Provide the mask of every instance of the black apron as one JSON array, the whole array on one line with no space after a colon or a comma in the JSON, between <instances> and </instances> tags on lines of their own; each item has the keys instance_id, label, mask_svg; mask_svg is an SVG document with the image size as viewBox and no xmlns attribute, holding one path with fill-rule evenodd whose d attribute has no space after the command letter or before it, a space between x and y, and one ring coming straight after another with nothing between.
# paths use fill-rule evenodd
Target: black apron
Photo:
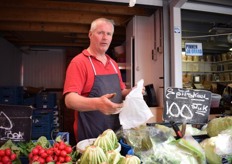
<instances>
[{"instance_id":1,"label":"black apron","mask_svg":"<svg viewBox=\"0 0 232 164\"><path fill-rule=\"evenodd\" d=\"M78 112L78 141L80 141L84 139L93 138L97 138L103 131L107 129L111 129L115 131L119 129L120 127L119 116L118 114L112 115L106 115L97 110L96 111L80 112ZM115 71L115 74L101 75L97 75L95 68L90 57L89 58L95 75L93 87L90 92L89 97L99 97L105 94L114 93L116 93L116 96L111 99L111 101L117 103L121 103L122 101L122 97L119 78L117 72L117 70L113 64L111 60L110 61L111 64Z\"/></svg>"}]
</instances>

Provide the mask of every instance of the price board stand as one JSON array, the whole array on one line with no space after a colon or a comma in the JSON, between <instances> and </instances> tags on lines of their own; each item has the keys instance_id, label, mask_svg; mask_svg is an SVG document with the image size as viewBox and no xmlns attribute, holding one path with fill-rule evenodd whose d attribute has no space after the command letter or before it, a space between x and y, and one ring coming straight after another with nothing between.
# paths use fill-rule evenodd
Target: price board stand
<instances>
[{"instance_id":1,"label":"price board stand","mask_svg":"<svg viewBox=\"0 0 232 164\"><path fill-rule=\"evenodd\" d=\"M200 90L189 89L177 88L167 88L165 96L165 103L164 107L163 118L164 122L169 122L167 123L173 122L182 124L183 123L191 124L196 125L204 124L208 122L208 117L210 112L211 100L211 93L210 91Z\"/></svg>"}]
</instances>

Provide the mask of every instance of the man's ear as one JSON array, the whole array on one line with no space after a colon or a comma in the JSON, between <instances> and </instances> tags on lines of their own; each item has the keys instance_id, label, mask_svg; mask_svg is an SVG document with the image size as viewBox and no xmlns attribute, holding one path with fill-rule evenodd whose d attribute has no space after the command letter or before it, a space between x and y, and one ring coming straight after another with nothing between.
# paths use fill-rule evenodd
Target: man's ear
<instances>
[{"instance_id":1,"label":"man's ear","mask_svg":"<svg viewBox=\"0 0 232 164\"><path fill-rule=\"evenodd\" d=\"M92 32L90 31L88 35L90 39L91 35L92 37Z\"/></svg>"}]
</instances>

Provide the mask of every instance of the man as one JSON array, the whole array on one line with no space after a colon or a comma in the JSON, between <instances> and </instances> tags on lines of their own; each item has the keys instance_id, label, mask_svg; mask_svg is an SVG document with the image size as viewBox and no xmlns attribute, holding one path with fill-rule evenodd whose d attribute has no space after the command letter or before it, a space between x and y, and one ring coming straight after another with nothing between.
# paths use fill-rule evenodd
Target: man
<instances>
[{"instance_id":1,"label":"man","mask_svg":"<svg viewBox=\"0 0 232 164\"><path fill-rule=\"evenodd\" d=\"M130 91L130 89L126 89L125 84L123 83L120 71L116 62L106 54L112 40L114 29L114 25L113 21L103 18L98 18L91 23L91 27L89 33L90 44L89 47L73 58L68 67L66 73L64 88L65 103L68 108L75 110L74 132L76 136L76 140L79 141L89 138L96 138L105 130L110 128L115 131L120 128L119 118L117 112L122 106L122 100Z\"/></svg>"}]
</instances>

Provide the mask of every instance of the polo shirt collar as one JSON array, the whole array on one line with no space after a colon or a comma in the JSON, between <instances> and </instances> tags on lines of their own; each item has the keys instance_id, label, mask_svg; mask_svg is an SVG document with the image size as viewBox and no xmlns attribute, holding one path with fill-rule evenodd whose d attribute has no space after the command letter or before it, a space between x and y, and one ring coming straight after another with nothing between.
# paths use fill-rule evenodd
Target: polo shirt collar
<instances>
[{"instance_id":1,"label":"polo shirt collar","mask_svg":"<svg viewBox=\"0 0 232 164\"><path fill-rule=\"evenodd\" d=\"M88 52L87 49L84 49L82 52L85 56L90 57L88 56L95 58L96 60L96 57ZM109 60L109 57L106 53L107 60Z\"/></svg>"}]
</instances>

